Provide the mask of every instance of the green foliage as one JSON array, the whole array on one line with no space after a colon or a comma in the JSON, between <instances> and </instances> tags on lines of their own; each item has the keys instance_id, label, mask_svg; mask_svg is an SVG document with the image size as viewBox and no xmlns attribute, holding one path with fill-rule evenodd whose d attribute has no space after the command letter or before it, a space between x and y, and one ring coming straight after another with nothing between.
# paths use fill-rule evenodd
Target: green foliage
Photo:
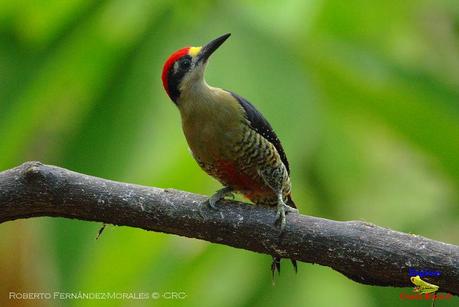
<instances>
[{"instance_id":1,"label":"green foliage","mask_svg":"<svg viewBox=\"0 0 459 307\"><path fill-rule=\"evenodd\" d=\"M338 219L363 219L377 224L459 245L459 7L455 1L362 1L317 0L261 1L185 1L111 0L90 2L82 0L29 2L0 0L0 169L10 168L27 160L36 160L111 179L161 187L171 187L209 195L220 186L201 171L192 159L181 131L179 114L162 89L160 77L163 62L171 52L186 45L201 45L223 33L230 32L234 35L214 55L208 68L207 79L210 84L233 90L254 103L270 121L282 140L292 168L294 198L303 213ZM410 290L378 288L357 284L324 267L301 264L297 277L286 261L275 287L270 286L269 257L199 241L121 227L109 227L98 241L94 241L98 225L81 221L42 218L0 225L0 306L8 305L7 291L167 292L184 291L188 296L182 300L161 299L154 302L157 306L407 306L427 306L427 302L406 302L399 299L400 292ZM50 301L56 305L112 306L151 305L153 301L99 300L73 301ZM454 306L459 301L454 297L440 306ZM13 247L18 257L10 256Z\"/></svg>"}]
</instances>

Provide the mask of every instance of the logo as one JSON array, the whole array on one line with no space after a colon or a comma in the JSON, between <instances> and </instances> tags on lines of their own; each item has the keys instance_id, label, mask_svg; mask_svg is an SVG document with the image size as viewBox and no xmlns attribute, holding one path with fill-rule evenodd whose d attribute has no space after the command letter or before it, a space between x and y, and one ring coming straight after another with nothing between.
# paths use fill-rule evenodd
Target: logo
<instances>
[{"instance_id":1,"label":"logo","mask_svg":"<svg viewBox=\"0 0 459 307\"><path fill-rule=\"evenodd\" d=\"M435 301L440 300L447 300L452 298L452 294L448 293L446 294L438 293L440 294L435 293L439 290L439 286L428 282L421 278L428 277L437 277L441 276L441 272L439 271L427 269L421 269L409 268L408 273L410 280L414 286L413 291L415 293L400 293L400 300L428 300L432 301L432 306L434 306Z\"/></svg>"},{"instance_id":2,"label":"logo","mask_svg":"<svg viewBox=\"0 0 459 307\"><path fill-rule=\"evenodd\" d=\"M452 294L448 293L446 294L438 293L440 294L430 293L423 294L417 293L418 294L406 293L400 293L400 299L403 300L447 300L452 298Z\"/></svg>"},{"instance_id":3,"label":"logo","mask_svg":"<svg viewBox=\"0 0 459 307\"><path fill-rule=\"evenodd\" d=\"M409 268L408 272L408 276L412 277L419 276L420 278L427 277L439 277L441 274L441 272L439 271L427 269L418 270L413 268Z\"/></svg>"}]
</instances>

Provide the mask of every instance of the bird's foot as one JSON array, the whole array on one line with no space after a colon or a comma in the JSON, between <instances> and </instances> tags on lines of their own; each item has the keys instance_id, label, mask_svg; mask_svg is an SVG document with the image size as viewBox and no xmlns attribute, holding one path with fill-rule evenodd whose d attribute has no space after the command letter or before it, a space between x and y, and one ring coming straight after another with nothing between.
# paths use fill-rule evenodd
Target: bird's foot
<instances>
[{"instance_id":1,"label":"bird's foot","mask_svg":"<svg viewBox=\"0 0 459 307\"><path fill-rule=\"evenodd\" d=\"M217 210L216 203L221 200L225 198L227 196L231 196L234 200L233 188L229 187L225 187L219 190L215 193L206 201L210 208Z\"/></svg>"},{"instance_id":2,"label":"bird's foot","mask_svg":"<svg viewBox=\"0 0 459 307\"><path fill-rule=\"evenodd\" d=\"M286 214L292 212L298 213L298 209L290 207L283 201L282 197L280 197L278 201L277 208L276 219L276 223L280 223L280 228L282 233L283 232L285 228L286 224Z\"/></svg>"}]
</instances>

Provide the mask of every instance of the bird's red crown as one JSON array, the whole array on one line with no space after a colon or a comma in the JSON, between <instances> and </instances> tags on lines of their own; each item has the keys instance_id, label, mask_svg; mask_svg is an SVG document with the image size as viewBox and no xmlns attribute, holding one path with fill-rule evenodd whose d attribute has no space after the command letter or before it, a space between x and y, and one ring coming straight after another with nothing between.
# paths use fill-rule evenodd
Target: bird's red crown
<instances>
[{"instance_id":1,"label":"bird's red crown","mask_svg":"<svg viewBox=\"0 0 459 307\"><path fill-rule=\"evenodd\" d=\"M173 53L166 61L163 68L162 74L162 78L163 86L167 93L169 94L168 81L168 73L172 65L179 59L184 56L188 54L190 47L185 47Z\"/></svg>"}]
</instances>

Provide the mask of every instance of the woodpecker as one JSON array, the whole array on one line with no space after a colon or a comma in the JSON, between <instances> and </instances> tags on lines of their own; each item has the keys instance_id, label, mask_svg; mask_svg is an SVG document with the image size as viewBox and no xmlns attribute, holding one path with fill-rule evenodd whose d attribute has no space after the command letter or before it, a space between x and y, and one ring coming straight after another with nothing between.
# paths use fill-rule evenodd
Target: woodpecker
<instances>
[{"instance_id":1,"label":"woodpecker","mask_svg":"<svg viewBox=\"0 0 459 307\"><path fill-rule=\"evenodd\" d=\"M213 40L201 47L185 47L174 52L165 62L162 73L162 80L165 91L180 111L183 131L194 158L202 169L221 183L224 187L211 196L208 201L209 206L216 209L215 203L234 192L239 192L256 204L277 207L276 220L280 225L281 233L286 226L286 213L298 211L292 199L289 164L281 143L274 130L262 114L247 100L233 92L210 86L205 82L204 73L209 57L229 38L230 32ZM280 258L273 256L272 272L280 271ZM296 261L292 261L296 271Z\"/></svg>"}]
</instances>

